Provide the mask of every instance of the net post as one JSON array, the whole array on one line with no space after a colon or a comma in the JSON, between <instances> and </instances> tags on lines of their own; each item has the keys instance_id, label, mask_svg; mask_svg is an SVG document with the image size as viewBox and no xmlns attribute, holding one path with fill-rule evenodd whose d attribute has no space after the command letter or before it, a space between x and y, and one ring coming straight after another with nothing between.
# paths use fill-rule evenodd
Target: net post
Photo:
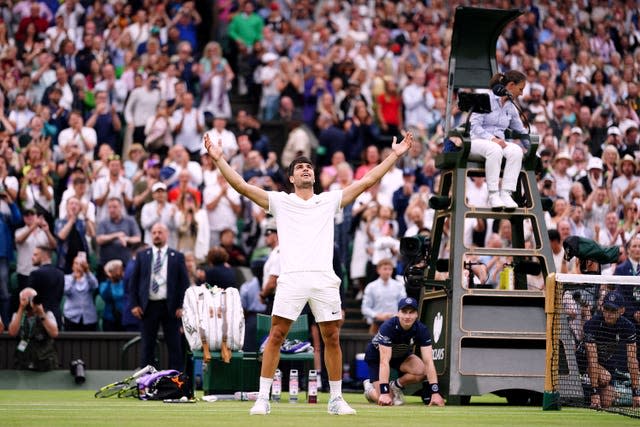
<instances>
[{"instance_id":1,"label":"net post","mask_svg":"<svg viewBox=\"0 0 640 427\"><path fill-rule=\"evenodd\" d=\"M545 378L542 410L560 410L559 392L554 390L552 377L554 364L553 361L554 357L557 358L557 352L554 350L558 340L553 333L553 328L555 316L556 286L557 285L555 272L547 275L545 286L545 304L546 326L546 345L545 368Z\"/></svg>"}]
</instances>

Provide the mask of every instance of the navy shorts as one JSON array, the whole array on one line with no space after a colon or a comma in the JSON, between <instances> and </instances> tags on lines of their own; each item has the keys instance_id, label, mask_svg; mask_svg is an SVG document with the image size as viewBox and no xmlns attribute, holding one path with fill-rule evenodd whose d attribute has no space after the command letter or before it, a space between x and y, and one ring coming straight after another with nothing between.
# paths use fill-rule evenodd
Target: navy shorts
<instances>
[{"instance_id":1,"label":"navy shorts","mask_svg":"<svg viewBox=\"0 0 640 427\"><path fill-rule=\"evenodd\" d=\"M379 380L379 374L380 360L366 360L368 366L369 374L369 379L371 383L373 383ZM410 356L408 354L406 357L400 358L392 358L389 364L390 368L397 370L400 377L400 367L403 362Z\"/></svg>"}]
</instances>

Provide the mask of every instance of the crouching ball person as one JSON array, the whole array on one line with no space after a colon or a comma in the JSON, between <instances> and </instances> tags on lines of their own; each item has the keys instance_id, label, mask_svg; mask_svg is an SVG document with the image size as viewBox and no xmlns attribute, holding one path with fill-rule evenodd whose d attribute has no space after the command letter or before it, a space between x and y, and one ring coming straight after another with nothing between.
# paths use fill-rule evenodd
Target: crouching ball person
<instances>
[{"instance_id":1,"label":"crouching ball person","mask_svg":"<svg viewBox=\"0 0 640 427\"><path fill-rule=\"evenodd\" d=\"M426 379L429 383L425 383L423 393L432 394L429 405L444 406L444 400L440 394L435 366L433 360L431 335L426 326L417 320L418 316L418 302L413 298L407 297L399 301L397 315L385 321L380 327L378 332L369 343L365 353L365 359L369 369L369 379L364 381L365 396L368 401L382 406L397 405L402 405L404 401L403 388L409 384L419 383ZM389 380L391 367L399 372L399 378L390 383ZM412 344L419 345L421 358L414 354Z\"/></svg>"},{"instance_id":2,"label":"crouching ball person","mask_svg":"<svg viewBox=\"0 0 640 427\"><path fill-rule=\"evenodd\" d=\"M360 194L380 180L410 148L413 142L413 135L409 132L399 144L394 137L391 148L392 152L386 159L368 172L362 179L355 181L344 189L314 194L315 172L310 160L304 157L295 158L288 167L288 179L293 189L291 193L267 191L260 187L249 184L224 160L221 140L214 143L205 135L205 147L224 177L234 189L273 215L278 233L280 256L280 269L273 306L271 327L263 358L259 383L259 396L249 413L253 415L270 414L269 393L280 356L280 347L292 324L298 317L307 302L317 322L325 345L324 357L329 379L330 395L327 410L331 415L352 415L357 412L342 398L342 355L339 336L342 313L339 289L340 280L333 270L334 218Z\"/></svg>"},{"instance_id":3,"label":"crouching ball person","mask_svg":"<svg viewBox=\"0 0 640 427\"><path fill-rule=\"evenodd\" d=\"M587 364L587 372L592 385L591 396L591 407L596 408L608 408L614 404L617 394L612 384L614 371L629 373L631 381L632 393L632 404L634 408L640 407L640 373L637 356L636 329L632 322L623 316L625 309L623 296L616 291L610 291L606 295L602 304L602 311L586 322L584 326L584 340L586 348Z\"/></svg>"}]
</instances>

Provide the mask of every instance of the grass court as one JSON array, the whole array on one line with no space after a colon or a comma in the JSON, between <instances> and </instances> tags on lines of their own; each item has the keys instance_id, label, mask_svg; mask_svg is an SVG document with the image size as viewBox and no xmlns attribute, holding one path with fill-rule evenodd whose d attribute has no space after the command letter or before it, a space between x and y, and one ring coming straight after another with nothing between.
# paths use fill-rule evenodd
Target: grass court
<instances>
[{"instance_id":1,"label":"grass court","mask_svg":"<svg viewBox=\"0 0 640 427\"><path fill-rule=\"evenodd\" d=\"M473 397L470 406L425 407L418 397L407 397L407 405L396 407L379 407L366 403L362 394L345 394L345 398L359 413L355 416L331 416L326 413L328 394L320 393L317 405L308 404L303 401L304 393L300 394L301 402L291 405L285 392L282 403L272 404L271 414L265 417L247 415L253 402L240 402L220 401L211 403L203 402L179 404L116 398L96 399L89 390L0 390L0 425L5 427L22 426L54 427L89 426L233 426L284 427L395 426L399 427L422 426L444 427L449 426L599 426L638 426L638 420L619 415L585 409L564 408L560 411L544 411L539 407L507 406L505 399L492 395Z\"/></svg>"}]
</instances>

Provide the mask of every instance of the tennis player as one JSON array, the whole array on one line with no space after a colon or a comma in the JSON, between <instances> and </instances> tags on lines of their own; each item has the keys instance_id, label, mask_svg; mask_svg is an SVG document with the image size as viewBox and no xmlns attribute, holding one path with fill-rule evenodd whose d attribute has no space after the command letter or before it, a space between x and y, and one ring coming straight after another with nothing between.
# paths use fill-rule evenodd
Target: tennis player
<instances>
[{"instance_id":1,"label":"tennis player","mask_svg":"<svg viewBox=\"0 0 640 427\"><path fill-rule=\"evenodd\" d=\"M339 327L341 319L341 310L339 292L340 281L333 270L334 217L360 194L380 180L413 145L413 135L408 132L402 141L393 140L391 154L362 178L343 189L314 194L315 173L313 165L307 157L295 158L288 167L289 181L293 188L293 193L269 191L247 183L224 159L221 141L213 144L208 135L204 135L204 146L216 164L220 172L233 188L272 214L276 221L279 236L281 260L281 273L278 279L272 315L272 323L268 341L263 355L258 398L249 413L253 415L265 415L270 413L269 393L280 355L280 347L290 328L308 302L319 326L325 346L324 356L329 379L330 397L327 413L335 415L352 415L356 413L342 398L342 354L339 339Z\"/></svg>"}]
</instances>

